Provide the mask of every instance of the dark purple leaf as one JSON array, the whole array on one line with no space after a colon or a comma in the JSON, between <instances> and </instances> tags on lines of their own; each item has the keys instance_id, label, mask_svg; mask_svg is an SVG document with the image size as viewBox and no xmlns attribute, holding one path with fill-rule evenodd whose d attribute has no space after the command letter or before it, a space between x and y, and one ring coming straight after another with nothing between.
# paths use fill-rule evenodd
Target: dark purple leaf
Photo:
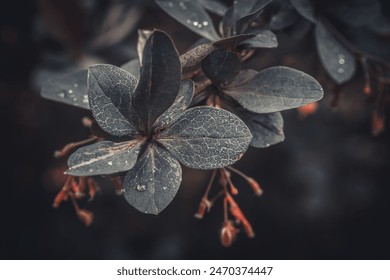
<instances>
[{"instance_id":1,"label":"dark purple leaf","mask_svg":"<svg viewBox=\"0 0 390 280\"><path fill-rule=\"evenodd\" d=\"M351 79L354 74L356 70L356 62L353 54L340 43L330 32L324 25L319 22L316 24L315 33L316 43L319 56L324 67L327 72L330 76L336 83L341 84Z\"/></svg>"},{"instance_id":2,"label":"dark purple leaf","mask_svg":"<svg viewBox=\"0 0 390 280\"><path fill-rule=\"evenodd\" d=\"M202 69L205 75L216 84L220 84L228 81L232 79L240 72L241 66L240 58L234 53L225 49L217 49L208 55L202 62Z\"/></svg>"},{"instance_id":3,"label":"dark purple leaf","mask_svg":"<svg viewBox=\"0 0 390 280\"><path fill-rule=\"evenodd\" d=\"M51 78L45 81L42 86L41 91L41 96L48 99L56 101L86 109L89 109L88 93L87 84L87 80L88 70L82 69L67 74L56 77Z\"/></svg>"},{"instance_id":4,"label":"dark purple leaf","mask_svg":"<svg viewBox=\"0 0 390 280\"><path fill-rule=\"evenodd\" d=\"M214 50L217 48L213 45L208 43L206 44L202 44L195 47L191 49L187 52L184 54L180 56L181 66L183 69L186 68L193 67L197 65L209 54Z\"/></svg>"},{"instance_id":5,"label":"dark purple leaf","mask_svg":"<svg viewBox=\"0 0 390 280\"><path fill-rule=\"evenodd\" d=\"M197 1L191 0L173 0L163 1L157 0L156 3L166 12L172 17L191 30L199 35L212 41L219 39L219 36L215 30L212 21L210 17L201 5Z\"/></svg>"},{"instance_id":6,"label":"dark purple leaf","mask_svg":"<svg viewBox=\"0 0 390 280\"><path fill-rule=\"evenodd\" d=\"M140 72L140 63L139 59L135 58L137 59L133 59L126 63L122 65L121 65L120 69L121 68L126 71L132 75L138 80L139 80Z\"/></svg>"},{"instance_id":7,"label":"dark purple leaf","mask_svg":"<svg viewBox=\"0 0 390 280\"><path fill-rule=\"evenodd\" d=\"M227 38L222 39L215 42L212 44L214 45L221 48L225 48L227 49L234 48L242 42L251 38L255 37L255 35L253 34L238 34L240 35L231 36Z\"/></svg>"},{"instance_id":8,"label":"dark purple leaf","mask_svg":"<svg viewBox=\"0 0 390 280\"><path fill-rule=\"evenodd\" d=\"M69 169L64 173L74 176L85 176L106 175L113 174L130 170L136 163L142 142L138 140L131 140L126 142L116 143L109 141L104 141L89 145L78 149L69 157L68 162Z\"/></svg>"},{"instance_id":9,"label":"dark purple leaf","mask_svg":"<svg viewBox=\"0 0 390 280\"><path fill-rule=\"evenodd\" d=\"M278 46L278 43L276 35L271 31L267 30L263 30L256 32L256 36L250 39L244 41L240 44L247 48L273 48Z\"/></svg>"},{"instance_id":10,"label":"dark purple leaf","mask_svg":"<svg viewBox=\"0 0 390 280\"><path fill-rule=\"evenodd\" d=\"M156 121L153 126L154 129L158 129L160 130L165 128L175 121L183 113L185 109L187 109L191 102L193 96L194 90L194 82L190 80L182 80L180 84L180 88L175 100L171 107L164 112Z\"/></svg>"},{"instance_id":11,"label":"dark purple leaf","mask_svg":"<svg viewBox=\"0 0 390 280\"><path fill-rule=\"evenodd\" d=\"M203 106L193 108L186 111L179 117L174 124L158 136L158 141L164 145L181 163L191 168L204 169L212 169L219 168L230 165L239 160L248 147L252 137L248 128L240 119L226 110Z\"/></svg>"},{"instance_id":12,"label":"dark purple leaf","mask_svg":"<svg viewBox=\"0 0 390 280\"><path fill-rule=\"evenodd\" d=\"M300 15L307 19L308 20L314 23L316 22L314 7L311 1L309 0L290 0Z\"/></svg>"},{"instance_id":13,"label":"dark purple leaf","mask_svg":"<svg viewBox=\"0 0 390 280\"><path fill-rule=\"evenodd\" d=\"M217 15L222 16L226 13L227 7L222 3L217 0L198 0L198 1L204 8L213 13Z\"/></svg>"},{"instance_id":14,"label":"dark purple leaf","mask_svg":"<svg viewBox=\"0 0 390 280\"><path fill-rule=\"evenodd\" d=\"M291 68L279 66L281 67L271 67L259 72L245 83L235 85L234 81L223 89L224 93L230 96L237 101L246 109L252 112L259 113L269 113L298 107L321 99L323 95L323 90L319 83L312 77L300 71Z\"/></svg>"},{"instance_id":15,"label":"dark purple leaf","mask_svg":"<svg viewBox=\"0 0 390 280\"><path fill-rule=\"evenodd\" d=\"M89 67L88 77L89 95L89 102L92 113L99 126L105 131L112 135L119 136L138 134L138 130L134 124L135 123L133 110L131 104L131 97L135 90L137 82L135 78L131 74L120 68L112 65L102 64Z\"/></svg>"},{"instance_id":16,"label":"dark purple leaf","mask_svg":"<svg viewBox=\"0 0 390 280\"><path fill-rule=\"evenodd\" d=\"M260 114L251 112L244 109L233 111L243 120L250 130L253 137L250 144L252 147L261 148L268 147L283 141L285 137L283 131L283 118L280 112Z\"/></svg>"},{"instance_id":17,"label":"dark purple leaf","mask_svg":"<svg viewBox=\"0 0 390 280\"><path fill-rule=\"evenodd\" d=\"M138 210L144 213L156 215L166 208L173 199L179 188L182 177L182 172L180 163L165 150L155 145L153 145L148 147L137 163L126 175L123 182L125 199L134 207Z\"/></svg>"},{"instance_id":18,"label":"dark purple leaf","mask_svg":"<svg viewBox=\"0 0 390 280\"><path fill-rule=\"evenodd\" d=\"M133 99L134 108L141 120L145 131L150 132L152 126L158 117L170 107L174 101L179 90L181 77L181 66L179 56L170 38L164 32L158 31L154 31L147 41L144 48L140 78Z\"/></svg>"}]
</instances>

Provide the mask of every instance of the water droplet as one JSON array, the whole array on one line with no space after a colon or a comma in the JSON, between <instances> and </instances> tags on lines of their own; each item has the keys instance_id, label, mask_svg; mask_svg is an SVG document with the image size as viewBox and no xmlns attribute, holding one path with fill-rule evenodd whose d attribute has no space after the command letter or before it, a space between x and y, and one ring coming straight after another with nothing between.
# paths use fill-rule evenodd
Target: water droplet
<instances>
[{"instance_id":1,"label":"water droplet","mask_svg":"<svg viewBox=\"0 0 390 280\"><path fill-rule=\"evenodd\" d=\"M78 86L77 82L76 84L75 82L74 87L77 88Z\"/></svg>"},{"instance_id":2,"label":"water droplet","mask_svg":"<svg viewBox=\"0 0 390 280\"><path fill-rule=\"evenodd\" d=\"M185 10L186 10L187 7L186 6L184 2L180 2L180 4L179 4L182 9Z\"/></svg>"},{"instance_id":3,"label":"water droplet","mask_svg":"<svg viewBox=\"0 0 390 280\"><path fill-rule=\"evenodd\" d=\"M202 24L198 24L197 26L199 29L203 27L203 25Z\"/></svg>"},{"instance_id":4,"label":"water droplet","mask_svg":"<svg viewBox=\"0 0 390 280\"><path fill-rule=\"evenodd\" d=\"M173 3L172 2L168 2L168 6L171 7L173 7Z\"/></svg>"},{"instance_id":5,"label":"water droplet","mask_svg":"<svg viewBox=\"0 0 390 280\"><path fill-rule=\"evenodd\" d=\"M64 93L60 93L57 95L61 98L64 98L65 96L65 94Z\"/></svg>"},{"instance_id":6,"label":"water droplet","mask_svg":"<svg viewBox=\"0 0 390 280\"><path fill-rule=\"evenodd\" d=\"M108 165L112 166L113 164L111 160L110 162L109 160Z\"/></svg>"},{"instance_id":7,"label":"water droplet","mask_svg":"<svg viewBox=\"0 0 390 280\"><path fill-rule=\"evenodd\" d=\"M340 58L339 60L339 64L341 64L341 65L345 63L345 59L344 58Z\"/></svg>"},{"instance_id":8,"label":"water droplet","mask_svg":"<svg viewBox=\"0 0 390 280\"><path fill-rule=\"evenodd\" d=\"M74 101L72 102L77 102L77 98L75 97L74 96L72 100Z\"/></svg>"},{"instance_id":9,"label":"water droplet","mask_svg":"<svg viewBox=\"0 0 390 280\"><path fill-rule=\"evenodd\" d=\"M196 25L200 24L196 21L194 21L193 24L194 26L198 26Z\"/></svg>"},{"instance_id":10,"label":"water droplet","mask_svg":"<svg viewBox=\"0 0 390 280\"><path fill-rule=\"evenodd\" d=\"M188 18L186 22L189 24L191 24L191 20L189 19Z\"/></svg>"},{"instance_id":11,"label":"water droplet","mask_svg":"<svg viewBox=\"0 0 390 280\"><path fill-rule=\"evenodd\" d=\"M165 186L163 186L163 190L166 190L168 188Z\"/></svg>"},{"instance_id":12,"label":"water droplet","mask_svg":"<svg viewBox=\"0 0 390 280\"><path fill-rule=\"evenodd\" d=\"M208 26L209 23L206 21L204 21L203 24L204 26Z\"/></svg>"},{"instance_id":13,"label":"water droplet","mask_svg":"<svg viewBox=\"0 0 390 280\"><path fill-rule=\"evenodd\" d=\"M93 172L93 169L89 169L89 172Z\"/></svg>"},{"instance_id":14,"label":"water droplet","mask_svg":"<svg viewBox=\"0 0 390 280\"><path fill-rule=\"evenodd\" d=\"M73 92L72 88L71 90L70 88L68 91L69 94L72 94Z\"/></svg>"},{"instance_id":15,"label":"water droplet","mask_svg":"<svg viewBox=\"0 0 390 280\"><path fill-rule=\"evenodd\" d=\"M136 188L138 191L145 191L146 190L146 186L144 185L137 185Z\"/></svg>"},{"instance_id":16,"label":"water droplet","mask_svg":"<svg viewBox=\"0 0 390 280\"><path fill-rule=\"evenodd\" d=\"M343 68L339 68L338 71L338 73L342 74L343 72L344 74L344 69Z\"/></svg>"}]
</instances>

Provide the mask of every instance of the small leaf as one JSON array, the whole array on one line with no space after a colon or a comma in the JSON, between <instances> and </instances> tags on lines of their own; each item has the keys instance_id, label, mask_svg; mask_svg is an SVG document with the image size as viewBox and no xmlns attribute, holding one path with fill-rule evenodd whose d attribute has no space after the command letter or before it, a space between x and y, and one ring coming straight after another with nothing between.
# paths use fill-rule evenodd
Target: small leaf
<instances>
[{"instance_id":1,"label":"small leaf","mask_svg":"<svg viewBox=\"0 0 390 280\"><path fill-rule=\"evenodd\" d=\"M81 69L58 77L54 77L49 79L43 83L41 90L41 96L48 99L60 102L82 108L89 109L88 93L87 86L87 80L88 70L84 69Z\"/></svg>"},{"instance_id":2,"label":"small leaf","mask_svg":"<svg viewBox=\"0 0 390 280\"><path fill-rule=\"evenodd\" d=\"M183 164L189 167L199 169L210 169L221 168L232 164L241 158L248 146L252 137L248 128L240 119L233 114L225 110L204 106L190 109L184 112L174 124L158 136L158 141L162 144Z\"/></svg>"},{"instance_id":3,"label":"small leaf","mask_svg":"<svg viewBox=\"0 0 390 280\"><path fill-rule=\"evenodd\" d=\"M238 20L236 20L235 29L237 33L244 33L246 30L254 20L256 20L263 11L263 9L273 0L257 0L250 11L247 14L238 16ZM239 3L243 3L247 1L251 2L251 0L243 0L245 1L240 0L242 1L237 1L237 6Z\"/></svg>"},{"instance_id":4,"label":"small leaf","mask_svg":"<svg viewBox=\"0 0 390 280\"><path fill-rule=\"evenodd\" d=\"M126 71L132 75L138 80L139 80L140 72L140 64L139 59L135 58L137 59L133 59L126 63L122 65L121 65L120 69L121 68Z\"/></svg>"},{"instance_id":5,"label":"small leaf","mask_svg":"<svg viewBox=\"0 0 390 280\"><path fill-rule=\"evenodd\" d=\"M141 120L145 131L150 132L152 126L158 117L170 107L174 101L179 90L181 77L181 69L180 60L177 51L168 35L160 31L154 31L148 39L145 45L143 56L143 64L141 68L141 75L133 99L134 108Z\"/></svg>"},{"instance_id":6,"label":"small leaf","mask_svg":"<svg viewBox=\"0 0 390 280\"><path fill-rule=\"evenodd\" d=\"M198 1L204 8L213 13L217 15L222 16L226 13L227 7L222 3L217 0L198 0Z\"/></svg>"},{"instance_id":7,"label":"small leaf","mask_svg":"<svg viewBox=\"0 0 390 280\"><path fill-rule=\"evenodd\" d=\"M213 45L208 43L206 44L202 44L195 47L184 54L180 56L181 65L183 69L186 68L193 67L197 65L209 54L214 50L217 48Z\"/></svg>"},{"instance_id":8,"label":"small leaf","mask_svg":"<svg viewBox=\"0 0 390 280\"><path fill-rule=\"evenodd\" d=\"M295 23L298 19L299 15L294 8L294 7L291 3L286 1L282 1L281 3L279 2L275 5L279 4L280 6L276 13L272 14L267 25L270 30L276 31L281 30L290 26Z\"/></svg>"},{"instance_id":9,"label":"small leaf","mask_svg":"<svg viewBox=\"0 0 390 280\"><path fill-rule=\"evenodd\" d=\"M84 176L107 175L126 171L131 169L135 165L142 142L138 140L125 141L127 142L116 143L109 141L104 141L82 147L77 150L69 157L68 162L69 169L65 173L69 175L78 176Z\"/></svg>"},{"instance_id":10,"label":"small leaf","mask_svg":"<svg viewBox=\"0 0 390 280\"><path fill-rule=\"evenodd\" d=\"M227 94L240 103L247 110L257 113L269 113L298 107L321 99L323 95L323 90L319 83L312 77L300 71L291 68L279 66L281 67L271 67L259 72L245 83L235 86L233 81L222 90Z\"/></svg>"},{"instance_id":11,"label":"small leaf","mask_svg":"<svg viewBox=\"0 0 390 280\"><path fill-rule=\"evenodd\" d=\"M213 41L220 38L214 28L212 21L210 17L203 8L197 1L192 0L171 0L165 1L157 0L156 3L167 13L172 17L191 30L196 33L203 37Z\"/></svg>"},{"instance_id":12,"label":"small leaf","mask_svg":"<svg viewBox=\"0 0 390 280\"><path fill-rule=\"evenodd\" d=\"M276 36L272 31L268 30L261 30L256 33L256 36L250 39L246 40L241 43L245 48L273 48L278 46L278 42Z\"/></svg>"},{"instance_id":13,"label":"small leaf","mask_svg":"<svg viewBox=\"0 0 390 280\"><path fill-rule=\"evenodd\" d=\"M137 51L140 65L142 65L142 56L144 48L145 45L147 40L152 33L154 31L150 30L146 30L140 29L138 31Z\"/></svg>"},{"instance_id":14,"label":"small leaf","mask_svg":"<svg viewBox=\"0 0 390 280\"><path fill-rule=\"evenodd\" d=\"M291 2L294 6L300 15L307 19L308 20L314 23L316 22L315 16L315 12L314 7L310 0L291 0Z\"/></svg>"},{"instance_id":15,"label":"small leaf","mask_svg":"<svg viewBox=\"0 0 390 280\"><path fill-rule=\"evenodd\" d=\"M246 83L258 74L259 73L255 70L251 69L242 69L239 74L232 80L229 83L226 87L234 87L239 86Z\"/></svg>"},{"instance_id":16,"label":"small leaf","mask_svg":"<svg viewBox=\"0 0 390 280\"><path fill-rule=\"evenodd\" d=\"M125 199L134 207L138 210L144 213L156 215L166 208L176 195L180 185L182 177L182 171L179 162L163 149L155 145L148 147L137 163L126 175L123 182Z\"/></svg>"},{"instance_id":17,"label":"small leaf","mask_svg":"<svg viewBox=\"0 0 390 280\"><path fill-rule=\"evenodd\" d=\"M220 48L224 48L229 49L234 48L242 42L251 38L255 37L255 35L253 34L238 34L240 35L230 36L230 37L219 40L213 43L216 46Z\"/></svg>"},{"instance_id":18,"label":"small leaf","mask_svg":"<svg viewBox=\"0 0 390 280\"><path fill-rule=\"evenodd\" d=\"M170 108L168 109L158 118L153 126L154 129L161 129L165 128L179 118L179 117L184 110L187 109L191 102L193 96L194 90L194 82L190 80L182 80L181 82L179 91L174 102Z\"/></svg>"},{"instance_id":19,"label":"small leaf","mask_svg":"<svg viewBox=\"0 0 390 280\"><path fill-rule=\"evenodd\" d=\"M112 135L119 136L138 134L138 130L134 125L134 114L131 105L131 96L135 89L137 81L131 74L118 67L111 65L101 64L89 67L88 77L89 95L89 101L91 110L94 117L99 126L105 131Z\"/></svg>"},{"instance_id":20,"label":"small leaf","mask_svg":"<svg viewBox=\"0 0 390 280\"><path fill-rule=\"evenodd\" d=\"M354 74L356 70L356 62L354 57L352 53L347 49L329 32L323 24L317 22L315 30L316 43L319 56L324 67L327 72L336 83L341 84L351 79Z\"/></svg>"},{"instance_id":21,"label":"small leaf","mask_svg":"<svg viewBox=\"0 0 390 280\"><path fill-rule=\"evenodd\" d=\"M235 113L243 120L250 130L253 136L250 145L256 148L261 148L268 147L283 141L285 137L283 131L283 118L280 112L260 114L251 112L244 109L236 110Z\"/></svg>"},{"instance_id":22,"label":"small leaf","mask_svg":"<svg viewBox=\"0 0 390 280\"><path fill-rule=\"evenodd\" d=\"M232 79L240 72L241 66L240 58L234 53L225 49L217 49L210 54L203 60L201 65L203 71L206 76L216 84L220 84L228 81Z\"/></svg>"}]
</instances>

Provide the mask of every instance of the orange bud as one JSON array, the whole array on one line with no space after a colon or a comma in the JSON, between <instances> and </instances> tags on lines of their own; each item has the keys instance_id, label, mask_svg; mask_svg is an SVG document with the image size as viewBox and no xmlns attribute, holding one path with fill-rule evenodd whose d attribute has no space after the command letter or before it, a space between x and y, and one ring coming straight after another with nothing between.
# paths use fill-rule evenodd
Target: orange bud
<instances>
[{"instance_id":1,"label":"orange bud","mask_svg":"<svg viewBox=\"0 0 390 280\"><path fill-rule=\"evenodd\" d=\"M371 86L368 84L366 84L363 89L364 94L369 95L372 93Z\"/></svg>"},{"instance_id":2,"label":"orange bud","mask_svg":"<svg viewBox=\"0 0 390 280\"><path fill-rule=\"evenodd\" d=\"M248 178L247 181L250 186L254 192L256 196L261 196L263 193L263 191L257 181L252 178Z\"/></svg>"},{"instance_id":3,"label":"orange bud","mask_svg":"<svg viewBox=\"0 0 390 280\"><path fill-rule=\"evenodd\" d=\"M380 134L384 131L385 121L383 114L381 117L378 113L379 112L374 111L372 117L372 123L371 130L373 135L376 136Z\"/></svg>"},{"instance_id":4,"label":"orange bud","mask_svg":"<svg viewBox=\"0 0 390 280\"><path fill-rule=\"evenodd\" d=\"M61 190L57 195L54 200L53 205L54 208L58 208L60 204L63 200L67 200L68 196L66 191L62 190Z\"/></svg>"},{"instance_id":5,"label":"orange bud","mask_svg":"<svg viewBox=\"0 0 390 280\"><path fill-rule=\"evenodd\" d=\"M298 113L300 118L305 118L310 115L316 112L318 107L318 103L316 102L312 102L314 103L310 103L298 108Z\"/></svg>"},{"instance_id":6,"label":"orange bud","mask_svg":"<svg viewBox=\"0 0 390 280\"><path fill-rule=\"evenodd\" d=\"M229 247L232 245L236 238L239 231L234 225L232 221L228 220L224 222L224 223L220 233L220 241L223 247Z\"/></svg>"},{"instance_id":7,"label":"orange bud","mask_svg":"<svg viewBox=\"0 0 390 280\"><path fill-rule=\"evenodd\" d=\"M93 213L90 211L85 209L81 209L77 211L77 215L82 222L87 226L89 226L93 223L94 217Z\"/></svg>"}]
</instances>

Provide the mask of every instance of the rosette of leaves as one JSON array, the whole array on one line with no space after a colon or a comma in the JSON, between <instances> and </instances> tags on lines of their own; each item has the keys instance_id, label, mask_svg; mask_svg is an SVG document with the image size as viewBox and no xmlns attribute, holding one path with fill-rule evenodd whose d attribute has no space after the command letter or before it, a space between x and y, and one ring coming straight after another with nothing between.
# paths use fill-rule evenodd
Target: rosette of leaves
<instances>
[{"instance_id":1,"label":"rosette of leaves","mask_svg":"<svg viewBox=\"0 0 390 280\"><path fill-rule=\"evenodd\" d=\"M143 51L141 72L139 80L126 71L116 66L104 64L89 67L88 72L87 86L89 105L96 123L105 134L103 141L79 148L69 157L67 174L74 176L116 175L123 174L123 189L126 200L139 211L152 214L158 214L172 201L180 185L182 173L180 163L191 168L206 169L220 168L232 164L239 159L246 150L252 137L248 128L237 116L225 110L203 106L187 109L191 101L194 88L193 82L189 80L181 80L181 67L178 53L169 37L161 31L154 31L147 40Z\"/></svg>"},{"instance_id":2,"label":"rosette of leaves","mask_svg":"<svg viewBox=\"0 0 390 280\"><path fill-rule=\"evenodd\" d=\"M156 0L157 4L172 17L185 26L205 39L212 42L212 45L209 43L201 43L192 51L198 53L198 58L200 53L203 54L203 58L214 49L212 46L240 51L253 48L272 48L277 46L277 38L273 32L259 28L252 28L251 23L257 19L264 9L272 0L246 0L234 1L233 6L227 7L219 1L213 0L209 1L205 0ZM207 11L209 11L218 16L222 17L219 26L219 32L217 32ZM195 62L189 62L188 65L184 64L184 67L194 66Z\"/></svg>"},{"instance_id":3,"label":"rosette of leaves","mask_svg":"<svg viewBox=\"0 0 390 280\"><path fill-rule=\"evenodd\" d=\"M234 113L242 119L250 129L253 136L251 146L259 148L266 147L275 144L284 140L283 125L283 119L280 111L299 107L316 101L322 98L323 94L323 90L320 84L311 76L303 72L291 68L279 66L267 68L258 72L251 69L240 70L240 60L236 53L223 49L218 49L209 54L202 62L202 69L205 74L212 82L212 86L207 89L204 93L211 102Z\"/></svg>"}]
</instances>

